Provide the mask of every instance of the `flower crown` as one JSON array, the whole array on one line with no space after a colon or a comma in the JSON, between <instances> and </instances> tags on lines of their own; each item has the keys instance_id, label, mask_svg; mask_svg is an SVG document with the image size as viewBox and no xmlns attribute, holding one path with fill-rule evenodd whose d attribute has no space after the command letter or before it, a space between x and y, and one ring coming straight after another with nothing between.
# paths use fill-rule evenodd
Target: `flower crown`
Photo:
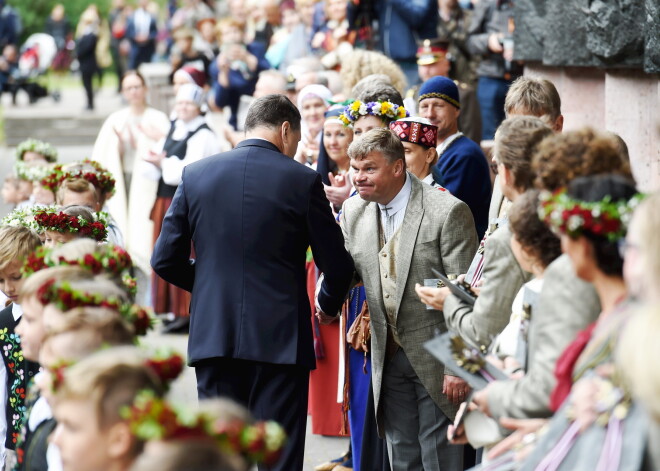
<instances>
[{"instance_id":1,"label":"flower crown","mask_svg":"<svg viewBox=\"0 0 660 471\"><path fill-rule=\"evenodd\" d=\"M52 170L52 166L42 165L32 165L20 160L15 162L14 167L14 172L17 177L22 180L30 181L31 182L40 181L45 178L50 174Z\"/></svg>"},{"instance_id":2,"label":"flower crown","mask_svg":"<svg viewBox=\"0 0 660 471\"><path fill-rule=\"evenodd\" d=\"M78 233L83 236L95 239L96 241L101 242L105 240L107 236L107 222L101 213L95 213L95 221L90 222L80 216L77 217L68 215L63 212L53 208L46 208L35 212L33 219L42 232L46 230L64 233Z\"/></svg>"},{"instance_id":3,"label":"flower crown","mask_svg":"<svg viewBox=\"0 0 660 471\"><path fill-rule=\"evenodd\" d=\"M1 220L0 225L4 226L17 227L21 226L26 227L38 233L43 232L42 228L34 221L35 213L49 208L50 207L38 206L34 206L26 209L15 209Z\"/></svg>"},{"instance_id":4,"label":"flower crown","mask_svg":"<svg viewBox=\"0 0 660 471\"><path fill-rule=\"evenodd\" d=\"M65 281L57 282L53 279L50 279L37 290L37 297L41 304L45 305L53 303L59 310L65 311L80 307L101 307L111 309L116 311L128 322L133 326L136 335L145 335L149 329L153 328L153 314L149 309L138 305L125 303L113 296L105 297L97 293L91 293L72 289L69 283Z\"/></svg>"},{"instance_id":5,"label":"flower crown","mask_svg":"<svg viewBox=\"0 0 660 471\"><path fill-rule=\"evenodd\" d=\"M61 255L55 259L52 255L53 250L42 246L28 256L22 268L22 273L27 276L46 268L65 265L82 267L96 275L104 273L114 277L120 277L129 295L134 296L137 290L137 281L128 273L133 266L130 255L121 247L110 244L97 246L95 252L87 253L80 258L70 260Z\"/></svg>"},{"instance_id":6,"label":"flower crown","mask_svg":"<svg viewBox=\"0 0 660 471\"><path fill-rule=\"evenodd\" d=\"M166 389L170 386L173 381L179 377L183 370L185 364L182 356L174 351L165 350L155 352L153 357L146 359L145 365L154 372ZM66 378L66 370L76 363L68 360L61 360L50 368L51 374L51 388L54 393L60 389ZM153 397L153 392L146 390L139 393L142 394L148 391Z\"/></svg>"},{"instance_id":7,"label":"flower crown","mask_svg":"<svg viewBox=\"0 0 660 471\"><path fill-rule=\"evenodd\" d=\"M40 185L50 190L55 194L60 184L65 177L64 176L63 165L59 164L52 167L49 173L43 177L40 181Z\"/></svg>"},{"instance_id":8,"label":"flower crown","mask_svg":"<svg viewBox=\"0 0 660 471\"><path fill-rule=\"evenodd\" d=\"M47 161L52 163L57 161L58 152L51 144L35 139L30 138L20 143L17 147L16 152L16 156L18 160L23 160L24 153L29 151L38 153L44 156Z\"/></svg>"},{"instance_id":9,"label":"flower crown","mask_svg":"<svg viewBox=\"0 0 660 471\"><path fill-rule=\"evenodd\" d=\"M233 455L241 456L251 463L262 463L269 466L277 462L286 441L286 434L283 428L275 421L259 422L251 424L236 420L227 423L198 412L197 413L181 408L176 408L163 399L159 398L151 391L145 390L138 394L132 406L123 408L121 412L123 418L127 420L134 435L142 440L206 440L215 443L221 451Z\"/></svg>"},{"instance_id":10,"label":"flower crown","mask_svg":"<svg viewBox=\"0 0 660 471\"><path fill-rule=\"evenodd\" d=\"M585 231L605 238L612 242L616 242L625 236L633 211L645 196L641 194L634 195L629 201L620 201L614 202L608 194L601 201L587 202L574 199L568 196L565 188L553 192L544 192L539 196L540 202L538 212L540 219L544 222L557 234L565 234L573 238L579 237Z\"/></svg>"},{"instance_id":11,"label":"flower crown","mask_svg":"<svg viewBox=\"0 0 660 471\"><path fill-rule=\"evenodd\" d=\"M116 182L112 174L97 162L89 159L86 159L76 166L83 167L74 169L73 168L67 169L62 165L58 165L51 169L50 173L40 180L41 185L48 188L55 193L64 181L70 179L83 179L89 182L108 197L114 195ZM90 166L92 170L84 168Z\"/></svg>"},{"instance_id":12,"label":"flower crown","mask_svg":"<svg viewBox=\"0 0 660 471\"><path fill-rule=\"evenodd\" d=\"M72 179L81 178L91 183L104 194L111 197L114 194L115 190L116 181L111 173L97 162L87 158L82 161L82 169L66 171L64 179ZM87 166L91 167L94 171L87 171L83 168Z\"/></svg>"},{"instance_id":13,"label":"flower crown","mask_svg":"<svg viewBox=\"0 0 660 471\"><path fill-rule=\"evenodd\" d=\"M392 120L401 119L409 116L408 111L402 106L393 103L389 101L383 101L364 103L359 100L355 100L350 104L346 106L339 118L345 126L351 125L362 116L373 115Z\"/></svg>"}]
</instances>

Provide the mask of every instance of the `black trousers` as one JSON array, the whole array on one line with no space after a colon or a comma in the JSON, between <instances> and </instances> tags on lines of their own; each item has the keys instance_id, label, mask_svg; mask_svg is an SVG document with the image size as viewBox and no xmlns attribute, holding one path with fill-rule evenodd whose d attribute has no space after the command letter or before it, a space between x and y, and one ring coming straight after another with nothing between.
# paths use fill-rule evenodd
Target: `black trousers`
<instances>
[{"instance_id":1,"label":"black trousers","mask_svg":"<svg viewBox=\"0 0 660 471\"><path fill-rule=\"evenodd\" d=\"M94 97L92 80L96 70L85 71L81 71L82 80L86 95L87 99L87 109L94 109Z\"/></svg>"},{"instance_id":2,"label":"black trousers","mask_svg":"<svg viewBox=\"0 0 660 471\"><path fill-rule=\"evenodd\" d=\"M247 407L253 416L259 420L276 420L286 429L288 440L282 456L277 464L269 469L287 471L302 470L304 453L306 428L309 379L309 369L296 365L282 365L226 358L212 358L195 363L199 399L219 397L228 397ZM260 470L268 468L259 466Z\"/></svg>"}]
</instances>

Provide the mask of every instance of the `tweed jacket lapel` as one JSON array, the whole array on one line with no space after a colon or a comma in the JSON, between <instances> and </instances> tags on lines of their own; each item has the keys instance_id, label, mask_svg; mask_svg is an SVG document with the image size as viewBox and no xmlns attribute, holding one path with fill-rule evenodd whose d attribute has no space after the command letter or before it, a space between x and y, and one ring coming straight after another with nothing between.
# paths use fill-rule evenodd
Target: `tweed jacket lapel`
<instances>
[{"instance_id":1,"label":"tweed jacket lapel","mask_svg":"<svg viewBox=\"0 0 660 471\"><path fill-rule=\"evenodd\" d=\"M401 230L398 249L397 248L396 271L397 287L396 291L397 311L399 310L407 281L417 237L424 212L422 193L422 183L415 177L411 174L408 175L411 180L411 192L407 206L403 222L400 229Z\"/></svg>"}]
</instances>

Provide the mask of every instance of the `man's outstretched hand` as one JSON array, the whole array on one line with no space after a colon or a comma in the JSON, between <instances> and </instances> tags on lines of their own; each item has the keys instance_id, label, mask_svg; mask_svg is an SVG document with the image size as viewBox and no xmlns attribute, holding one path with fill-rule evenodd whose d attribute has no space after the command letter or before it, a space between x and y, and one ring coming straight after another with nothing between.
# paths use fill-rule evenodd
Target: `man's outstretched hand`
<instances>
[{"instance_id":1,"label":"man's outstretched hand","mask_svg":"<svg viewBox=\"0 0 660 471\"><path fill-rule=\"evenodd\" d=\"M329 315L320 310L317 310L315 314L318 320L321 325L328 325L335 321L337 317Z\"/></svg>"}]
</instances>

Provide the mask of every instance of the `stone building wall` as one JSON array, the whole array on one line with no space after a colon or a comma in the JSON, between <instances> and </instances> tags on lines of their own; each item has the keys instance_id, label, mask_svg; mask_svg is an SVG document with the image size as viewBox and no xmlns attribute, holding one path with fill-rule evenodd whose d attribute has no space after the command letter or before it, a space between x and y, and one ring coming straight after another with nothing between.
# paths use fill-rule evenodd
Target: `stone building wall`
<instances>
[{"instance_id":1,"label":"stone building wall","mask_svg":"<svg viewBox=\"0 0 660 471\"><path fill-rule=\"evenodd\" d=\"M525 61L525 74L545 77L554 82L561 96L566 131L588 125L618 133L628 145L633 171L641 189L645 191L660 190L660 0L619 0L612 2L601 0L516 0L515 7L514 58Z\"/></svg>"}]
</instances>

